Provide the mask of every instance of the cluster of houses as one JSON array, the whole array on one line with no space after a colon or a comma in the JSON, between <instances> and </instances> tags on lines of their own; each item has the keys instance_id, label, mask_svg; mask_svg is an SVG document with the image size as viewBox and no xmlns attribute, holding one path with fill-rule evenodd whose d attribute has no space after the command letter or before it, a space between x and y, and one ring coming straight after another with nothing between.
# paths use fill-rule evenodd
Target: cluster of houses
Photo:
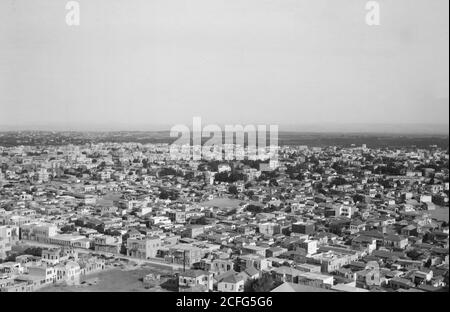
<instances>
[{"instance_id":1,"label":"cluster of houses","mask_svg":"<svg viewBox=\"0 0 450 312\"><path fill-rule=\"evenodd\" d=\"M7 261L0 264L0 292L29 292L36 291L45 287L59 283L64 283L67 285L80 285L81 277L89 274L96 273L105 269L105 261L101 259L88 254L78 254L72 247L54 247L42 249L40 256L25 254L15 257L14 261Z\"/></svg>"},{"instance_id":2,"label":"cluster of houses","mask_svg":"<svg viewBox=\"0 0 450 312\"><path fill-rule=\"evenodd\" d=\"M230 292L251 291L255 284L268 286L263 291L439 291L448 288L449 242L448 212L449 181L448 152L439 148L370 149L365 146L314 148L303 146L285 146L280 148L276 167L258 158L223 162L219 160L172 160L166 144L101 143L81 145L0 147L0 260L0 291L33 291L44 285L61 281L74 284L83 274L104 268L104 263L92 253L158 262L183 268L175 275L179 291L213 291ZM40 257L20 253L16 247L23 243L49 245L54 247L44 249Z\"/></svg>"}]
</instances>

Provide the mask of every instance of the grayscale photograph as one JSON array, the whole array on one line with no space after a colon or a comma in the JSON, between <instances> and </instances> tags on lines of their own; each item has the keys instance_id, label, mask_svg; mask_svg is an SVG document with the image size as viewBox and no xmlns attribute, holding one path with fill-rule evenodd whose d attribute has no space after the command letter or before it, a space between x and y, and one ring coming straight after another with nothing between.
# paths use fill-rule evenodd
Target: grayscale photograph
<instances>
[{"instance_id":1,"label":"grayscale photograph","mask_svg":"<svg viewBox=\"0 0 450 312\"><path fill-rule=\"evenodd\" d=\"M305 292L316 302L331 296L353 293L449 293L449 0L0 0L0 309L9 292L34 293L53 298L53 293L146 293L142 300L164 300L168 307L198 310L258 308L262 310L295 304Z\"/></svg>"}]
</instances>

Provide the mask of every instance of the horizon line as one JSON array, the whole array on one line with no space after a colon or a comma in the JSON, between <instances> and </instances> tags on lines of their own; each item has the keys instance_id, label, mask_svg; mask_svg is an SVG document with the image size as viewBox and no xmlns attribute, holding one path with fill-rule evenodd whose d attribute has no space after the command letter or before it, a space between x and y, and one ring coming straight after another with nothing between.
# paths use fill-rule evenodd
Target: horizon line
<instances>
[{"instance_id":1,"label":"horizon line","mask_svg":"<svg viewBox=\"0 0 450 312\"><path fill-rule=\"evenodd\" d=\"M278 133L285 134L309 134L313 135L318 134L346 134L350 135L354 134L365 135L394 135L399 136L406 135L429 136L450 136L450 131L407 131L398 130L394 131L378 130L315 130L286 129L284 130L279 130ZM47 132L58 133L165 133L169 134L171 130L169 129L87 129L83 130L79 129L37 129L33 128L25 129L22 128L18 129L4 129L0 128L0 133L9 133L32 132L43 133Z\"/></svg>"},{"instance_id":2,"label":"horizon line","mask_svg":"<svg viewBox=\"0 0 450 312\"><path fill-rule=\"evenodd\" d=\"M449 123L437 123L433 124L427 123L349 123L328 122L324 123L304 123L303 125L288 123L278 124L278 132L305 133L345 133L388 134L422 134L449 135L450 131L449 127ZM0 132L170 132L172 128L176 123L170 125L166 124L160 124L144 125L141 123L132 125L123 123L107 124L96 124L82 123L69 125L65 124L54 123L45 125L34 124L26 125L0 125ZM243 125L277 125L272 123L241 123ZM229 125L238 125L239 123L223 123L215 123L222 127ZM186 124L192 132L192 124ZM213 123L205 122L202 127Z\"/></svg>"}]
</instances>

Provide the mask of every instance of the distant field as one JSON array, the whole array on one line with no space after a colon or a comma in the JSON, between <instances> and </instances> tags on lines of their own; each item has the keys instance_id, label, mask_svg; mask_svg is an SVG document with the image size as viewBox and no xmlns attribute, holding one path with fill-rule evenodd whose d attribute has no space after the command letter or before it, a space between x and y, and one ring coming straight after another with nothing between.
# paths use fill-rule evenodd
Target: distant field
<instances>
[{"instance_id":1,"label":"distant field","mask_svg":"<svg viewBox=\"0 0 450 312\"><path fill-rule=\"evenodd\" d=\"M411 147L426 148L433 144L445 149L449 147L449 137L447 134L439 135L399 134L377 133L340 133L336 132L330 133L281 132L279 134L279 145L306 145L312 147L318 147L335 146L348 147L352 145L360 146L365 143L370 148L378 148L389 147L394 148ZM80 145L89 143L110 142L124 143L125 142L135 142L144 144L151 143L172 143L177 139L170 137L170 131L148 132L143 131L101 132L47 132L43 131L37 132L24 131L22 132L0 132L0 146L4 146L8 147L12 146L23 145L33 146L38 145L65 145L69 144ZM209 138L202 138L203 142Z\"/></svg>"}]
</instances>

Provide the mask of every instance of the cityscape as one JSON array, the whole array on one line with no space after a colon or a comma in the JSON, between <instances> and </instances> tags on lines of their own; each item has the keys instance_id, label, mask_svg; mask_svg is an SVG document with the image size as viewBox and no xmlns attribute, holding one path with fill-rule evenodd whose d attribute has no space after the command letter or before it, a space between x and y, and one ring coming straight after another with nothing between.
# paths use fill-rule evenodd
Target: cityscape
<instances>
[{"instance_id":1,"label":"cityscape","mask_svg":"<svg viewBox=\"0 0 450 312\"><path fill-rule=\"evenodd\" d=\"M277 162L256 156L234 161L200 160L172 160L169 143L127 143L107 142L72 144L68 135L66 144L0 146L0 292L61 291L298 292L429 292L448 291L449 263L449 148L431 145L427 148L356 145L319 147L302 145L280 146ZM21 133L22 137L39 138L39 133Z\"/></svg>"},{"instance_id":2,"label":"cityscape","mask_svg":"<svg viewBox=\"0 0 450 312\"><path fill-rule=\"evenodd\" d=\"M45 309L109 310L107 304L123 312L133 309L164 310L175 307L177 311L252 308L261 310L337 309L381 307L394 310L420 309L438 309L439 297L449 294L449 0L0 0L0 249L0 308L5 312L9 306L25 310L28 303L33 310L45 304ZM381 294L382 300L363 297ZM418 292L431 299L415 297Z\"/></svg>"}]
</instances>

